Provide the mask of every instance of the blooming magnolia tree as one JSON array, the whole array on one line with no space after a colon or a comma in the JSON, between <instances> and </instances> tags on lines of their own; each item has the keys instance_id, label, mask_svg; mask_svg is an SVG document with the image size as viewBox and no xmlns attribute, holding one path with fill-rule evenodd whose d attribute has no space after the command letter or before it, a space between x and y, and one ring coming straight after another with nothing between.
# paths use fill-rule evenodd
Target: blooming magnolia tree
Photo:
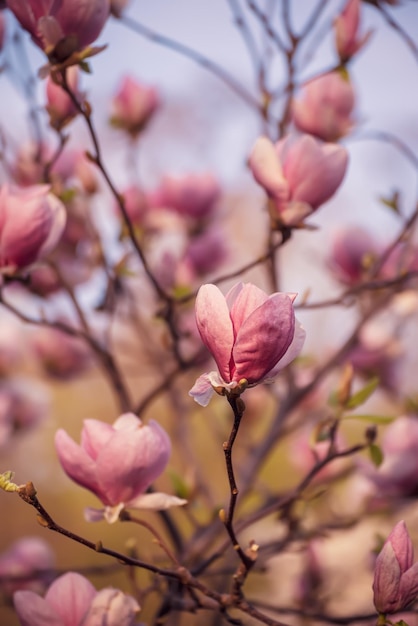
<instances>
[{"instance_id":1,"label":"blooming magnolia tree","mask_svg":"<svg viewBox=\"0 0 418 626\"><path fill-rule=\"evenodd\" d=\"M311 0L304 5L288 0L229 1L225 3L252 60L256 88L241 82L227 66L137 21L142 9L118 0L8 0L0 4L0 38L4 75L24 81L23 118L31 141L21 142L7 118L1 121L0 251L0 424L3 551L0 555L0 585L4 623L31 626L284 624L416 624L418 569L412 550L418 538L414 500L418 490L418 399L415 383L418 251L415 235L418 207L410 189L399 187L389 194L382 181L379 211L393 214L388 235L349 218L363 197L354 187L352 205L342 195L352 182L349 172L363 158L355 146L376 142L391 150L391 167L406 166L418 177L417 129L411 125L408 142L388 128L369 130L363 119L356 74L381 33L392 38L387 58L379 58L377 73L398 47L418 63L418 43L400 18L413 1ZM244 155L246 181L234 193L220 182L222 172L169 170L140 177L137 155L147 161L147 142L164 105L161 92L120 67L120 80L107 107L108 125L104 127L100 99L89 96L88 80L101 56L113 51L105 29L110 22L189 60L210 73L248 107L258 126ZM318 232L324 235L317 259L322 274L303 292L292 268L302 257L309 282L312 263L303 250ZM417 106L416 74L403 98ZM44 62L30 64L26 51L40 49ZM332 199L336 217L320 219L323 207ZM53 461L48 462L42 442L55 443ZM47 481L36 470L46 463ZM121 137L128 156L120 154Z\"/></svg>"}]
</instances>

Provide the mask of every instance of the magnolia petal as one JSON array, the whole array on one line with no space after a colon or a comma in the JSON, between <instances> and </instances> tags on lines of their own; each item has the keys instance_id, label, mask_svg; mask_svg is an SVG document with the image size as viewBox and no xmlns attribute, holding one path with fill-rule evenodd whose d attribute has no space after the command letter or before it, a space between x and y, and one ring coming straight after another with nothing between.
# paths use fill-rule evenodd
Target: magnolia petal
<instances>
[{"instance_id":1,"label":"magnolia petal","mask_svg":"<svg viewBox=\"0 0 418 626\"><path fill-rule=\"evenodd\" d=\"M78 484L88 489L100 497L101 493L97 480L96 467L95 463L82 448L74 442L64 430L60 429L55 436L55 444L57 455L62 466L67 475Z\"/></svg>"},{"instance_id":2,"label":"magnolia petal","mask_svg":"<svg viewBox=\"0 0 418 626\"><path fill-rule=\"evenodd\" d=\"M233 325L235 337L236 337L244 321L259 307L267 301L268 295L263 290L252 284L248 283L243 285L239 292L235 298L230 311L230 315ZM228 302L228 293L226 298Z\"/></svg>"},{"instance_id":3,"label":"magnolia petal","mask_svg":"<svg viewBox=\"0 0 418 626\"><path fill-rule=\"evenodd\" d=\"M259 137L256 142L249 159L249 165L255 179L266 191L269 196L273 197L279 211L284 207L289 197L289 185L284 175L278 154L274 145L268 137Z\"/></svg>"},{"instance_id":4,"label":"magnolia petal","mask_svg":"<svg viewBox=\"0 0 418 626\"><path fill-rule=\"evenodd\" d=\"M87 614L83 620L82 626L96 626L100 625L113 626L133 626L135 620L135 616L141 607L133 597L125 594L120 590L112 588L105 588L98 592L93 600Z\"/></svg>"},{"instance_id":5,"label":"magnolia petal","mask_svg":"<svg viewBox=\"0 0 418 626\"><path fill-rule=\"evenodd\" d=\"M62 619L64 624L81 624L84 616L97 592L91 582L83 576L75 572L68 572L55 580L51 585L45 595L45 600L55 611Z\"/></svg>"},{"instance_id":6,"label":"magnolia petal","mask_svg":"<svg viewBox=\"0 0 418 626\"><path fill-rule=\"evenodd\" d=\"M249 384L255 384L262 381L284 355L290 346L294 336L295 319L292 301L286 294L276 293L271 296L244 321L237 335L233 352L235 367L234 380L238 381L243 378L247 379Z\"/></svg>"},{"instance_id":7,"label":"magnolia petal","mask_svg":"<svg viewBox=\"0 0 418 626\"><path fill-rule=\"evenodd\" d=\"M200 406L206 407L209 403L214 393L214 390L210 381L207 373L200 376L196 381L192 388L190 389L189 394Z\"/></svg>"},{"instance_id":8,"label":"magnolia petal","mask_svg":"<svg viewBox=\"0 0 418 626\"><path fill-rule=\"evenodd\" d=\"M91 507L86 507L84 510L84 517L87 522L96 522L101 521L106 518L105 517L105 508L99 509L98 509Z\"/></svg>"},{"instance_id":9,"label":"magnolia petal","mask_svg":"<svg viewBox=\"0 0 418 626\"><path fill-rule=\"evenodd\" d=\"M292 342L286 352L277 364L267 375L267 379L272 379L283 369L297 357L300 353L303 347L305 340L306 336L306 332L305 330L297 319L295 319L295 330Z\"/></svg>"},{"instance_id":10,"label":"magnolia petal","mask_svg":"<svg viewBox=\"0 0 418 626\"><path fill-rule=\"evenodd\" d=\"M200 288L196 298L195 308L196 314L196 324L203 342L209 350L215 360L222 378L229 381L230 379L230 362L234 336L233 327L227 303L225 298L219 289L214 284L205 284Z\"/></svg>"},{"instance_id":11,"label":"magnolia petal","mask_svg":"<svg viewBox=\"0 0 418 626\"><path fill-rule=\"evenodd\" d=\"M51 606L42 598L37 594L31 591L22 591L14 592L13 599L14 606L20 622L21 626L44 626L48 623L48 626L65 626L64 622Z\"/></svg>"},{"instance_id":12,"label":"magnolia petal","mask_svg":"<svg viewBox=\"0 0 418 626\"><path fill-rule=\"evenodd\" d=\"M189 501L175 496L160 492L155 492L153 493L142 494L125 504L125 508L160 510L165 510L175 506L184 506Z\"/></svg>"}]
</instances>

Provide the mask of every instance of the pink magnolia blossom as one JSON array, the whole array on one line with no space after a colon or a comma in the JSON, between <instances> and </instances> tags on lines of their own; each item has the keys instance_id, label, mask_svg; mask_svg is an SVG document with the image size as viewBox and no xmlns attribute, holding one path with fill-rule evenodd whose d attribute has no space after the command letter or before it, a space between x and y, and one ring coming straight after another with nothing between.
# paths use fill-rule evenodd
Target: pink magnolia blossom
<instances>
[{"instance_id":1,"label":"pink magnolia blossom","mask_svg":"<svg viewBox=\"0 0 418 626\"><path fill-rule=\"evenodd\" d=\"M49 114L51 127L55 129L60 130L72 120L76 116L78 112L77 108L69 96L59 84L58 84L49 76L46 83L46 95L47 99L46 108ZM68 85L72 92L80 102L83 98L83 94L78 90L79 74L79 70L77 66L72 66L67 69L66 74Z\"/></svg>"},{"instance_id":2,"label":"pink magnolia blossom","mask_svg":"<svg viewBox=\"0 0 418 626\"><path fill-rule=\"evenodd\" d=\"M359 36L360 14L361 0L348 0L342 12L335 20L334 27L336 46L338 54L342 62L345 63L363 47L371 35L371 30L364 35Z\"/></svg>"},{"instance_id":3,"label":"pink magnolia blossom","mask_svg":"<svg viewBox=\"0 0 418 626\"><path fill-rule=\"evenodd\" d=\"M83 576L74 572L68 572L55 580L49 588L44 598L31 591L19 591L14 594L14 606L22 626L97 626L102 623L111 626L134 626L136 622L136 615L141 608L132 596L126 595L118 589L107 588L97 592L93 585Z\"/></svg>"},{"instance_id":4,"label":"pink magnolia blossom","mask_svg":"<svg viewBox=\"0 0 418 626\"><path fill-rule=\"evenodd\" d=\"M55 565L55 557L51 548L47 542L39 537L23 537L11 545L9 549L0 555L0 589L9 595L18 590L29 590L38 592L42 592L46 587L51 577L51 571Z\"/></svg>"},{"instance_id":5,"label":"pink magnolia blossom","mask_svg":"<svg viewBox=\"0 0 418 626\"><path fill-rule=\"evenodd\" d=\"M270 296L254 285L238 283L228 293L225 298L215 285L207 284L200 287L196 300L196 323L203 342L209 350L215 360L219 370L201 375L189 393L202 407L207 405L215 389L231 390L239 388L245 379L245 385L255 385L273 377L296 357L302 349L305 337L305 332L295 318L293 306L294 294L276 293Z\"/></svg>"},{"instance_id":6,"label":"pink magnolia blossom","mask_svg":"<svg viewBox=\"0 0 418 626\"><path fill-rule=\"evenodd\" d=\"M209 217L213 212L213 210L220 196L220 187L218 182L212 174L208 173L202 174L189 174L181 176L165 176L162 181L159 187L150 198L150 202L152 206L170 209L183 216L198 219Z\"/></svg>"},{"instance_id":7,"label":"pink magnolia blossom","mask_svg":"<svg viewBox=\"0 0 418 626\"><path fill-rule=\"evenodd\" d=\"M379 254L379 247L369 232L359 227L353 226L336 232L332 240L329 261L329 265L336 278L346 285L355 285L363 280L368 266Z\"/></svg>"},{"instance_id":8,"label":"pink magnolia blossom","mask_svg":"<svg viewBox=\"0 0 418 626\"><path fill-rule=\"evenodd\" d=\"M157 109L159 105L158 93L154 87L146 87L130 76L127 76L123 78L118 90L112 101L111 110L111 123L117 127L127 131L132 137L136 137L145 127L154 113Z\"/></svg>"},{"instance_id":9,"label":"pink magnolia blossom","mask_svg":"<svg viewBox=\"0 0 418 626\"><path fill-rule=\"evenodd\" d=\"M59 43L62 48L60 56L68 57L72 52L80 50L92 43L99 35L109 15L110 7L110 0L56 0L7 0L7 5L14 14L23 28L30 33L34 42L49 55Z\"/></svg>"},{"instance_id":10,"label":"pink magnolia blossom","mask_svg":"<svg viewBox=\"0 0 418 626\"><path fill-rule=\"evenodd\" d=\"M143 225L144 219L148 210L148 201L145 192L137 185L131 185L122 192L128 216L133 225ZM119 206L115 206L115 211L121 219L121 214Z\"/></svg>"},{"instance_id":11,"label":"pink magnolia blossom","mask_svg":"<svg viewBox=\"0 0 418 626\"><path fill-rule=\"evenodd\" d=\"M418 563L414 563L414 553L412 543L404 521L400 521L393 528L376 560L373 585L374 597L374 604L378 612L382 614L392 614L407 608L416 598L418 594Z\"/></svg>"},{"instance_id":12,"label":"pink magnolia blossom","mask_svg":"<svg viewBox=\"0 0 418 626\"><path fill-rule=\"evenodd\" d=\"M63 469L73 481L91 491L106 505L104 510L87 509L86 516L91 521L105 518L109 523L116 521L122 508L139 508L162 509L176 505L185 504L185 500L160 493L144 494L149 486L165 470L171 451L171 445L168 435L154 420L148 425L143 425L140 419L130 412L119 417L113 425L91 419L84 421L81 437L81 445L77 445L64 430L58 430L55 439L56 450Z\"/></svg>"},{"instance_id":13,"label":"pink magnolia blossom","mask_svg":"<svg viewBox=\"0 0 418 626\"><path fill-rule=\"evenodd\" d=\"M307 134L300 137L288 137L274 144L266 137L259 137L250 156L249 164L254 178L266 191L270 199L272 219L278 221L280 225L291 226L298 225L336 192L344 177L348 162L348 154L344 147L334 144L320 142Z\"/></svg>"},{"instance_id":14,"label":"pink magnolia blossom","mask_svg":"<svg viewBox=\"0 0 418 626\"><path fill-rule=\"evenodd\" d=\"M32 334L30 338L30 344L35 356L46 373L53 377L58 379L67 380L83 373L92 363L92 356L90 351L86 344L80 339L69 335L55 328L45 326L37 328Z\"/></svg>"},{"instance_id":15,"label":"pink magnolia blossom","mask_svg":"<svg viewBox=\"0 0 418 626\"><path fill-rule=\"evenodd\" d=\"M4 185L0 191L0 270L5 273L13 273L22 268L30 265L50 252L58 242L64 229L66 220L66 214L64 206L58 198L49 192L50 188L46 185L37 185L21 189L11 187Z\"/></svg>"},{"instance_id":16,"label":"pink magnolia blossom","mask_svg":"<svg viewBox=\"0 0 418 626\"><path fill-rule=\"evenodd\" d=\"M301 99L294 101L292 105L292 114L295 125L301 132L308 133L318 138L328 142L336 141L347 134L353 125L352 114L355 102L355 94L350 81L338 72L334 71L320 76L310 81L305 85Z\"/></svg>"}]
</instances>

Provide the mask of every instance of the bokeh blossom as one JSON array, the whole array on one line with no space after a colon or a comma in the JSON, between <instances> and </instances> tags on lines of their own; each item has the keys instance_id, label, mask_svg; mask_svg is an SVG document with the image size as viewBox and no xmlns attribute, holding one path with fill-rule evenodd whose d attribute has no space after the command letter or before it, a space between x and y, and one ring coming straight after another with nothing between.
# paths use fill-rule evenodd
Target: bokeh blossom
<instances>
[{"instance_id":1,"label":"bokeh blossom","mask_svg":"<svg viewBox=\"0 0 418 626\"><path fill-rule=\"evenodd\" d=\"M343 180L348 165L348 154L345 148L336 144L320 142L309 135L303 135L299 137L288 137L274 144L266 137L260 137L256 142L249 159L250 168L255 179L266 191L270 200L270 214L273 222L289 227L299 225L303 220L333 196Z\"/></svg>"},{"instance_id":2,"label":"bokeh blossom","mask_svg":"<svg viewBox=\"0 0 418 626\"><path fill-rule=\"evenodd\" d=\"M134 598L117 589L111 588L105 588L98 592L86 578L76 572L68 572L55 580L48 589L44 598L31 591L17 591L14 595L14 606L22 626L94 626L105 623L109 626L134 626L140 606Z\"/></svg>"}]
</instances>

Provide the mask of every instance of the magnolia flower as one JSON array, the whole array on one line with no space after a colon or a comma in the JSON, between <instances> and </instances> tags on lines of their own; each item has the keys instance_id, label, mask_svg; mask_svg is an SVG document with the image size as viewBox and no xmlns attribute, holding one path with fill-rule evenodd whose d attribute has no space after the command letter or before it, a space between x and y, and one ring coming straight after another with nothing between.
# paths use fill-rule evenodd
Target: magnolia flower
<instances>
[{"instance_id":1,"label":"magnolia flower","mask_svg":"<svg viewBox=\"0 0 418 626\"><path fill-rule=\"evenodd\" d=\"M112 101L111 124L126 131L135 138L142 131L159 105L158 93L155 88L145 86L140 83L131 77L128 76L123 79L117 92Z\"/></svg>"},{"instance_id":2,"label":"magnolia flower","mask_svg":"<svg viewBox=\"0 0 418 626\"><path fill-rule=\"evenodd\" d=\"M67 58L75 51L81 50L93 42L99 35L109 15L110 7L110 0L65 0L57 1L49 0L45 1L35 0L7 0L7 6L15 15L22 27L30 33L34 42L48 54L54 50L55 54L59 56L59 61ZM57 43L61 46L58 51Z\"/></svg>"},{"instance_id":3,"label":"magnolia flower","mask_svg":"<svg viewBox=\"0 0 418 626\"><path fill-rule=\"evenodd\" d=\"M58 242L64 229L66 221L66 214L64 206L58 198L49 192L50 188L46 185L36 185L20 189L15 188L4 185L0 191L0 270L4 273L13 273L22 268L30 265L50 252Z\"/></svg>"},{"instance_id":4,"label":"magnolia flower","mask_svg":"<svg viewBox=\"0 0 418 626\"><path fill-rule=\"evenodd\" d=\"M104 510L87 509L86 517L90 522L105 518L110 523L115 522L123 508L147 508L161 510L172 506L185 504L187 501L162 493L145 493L149 486L165 470L171 451L171 445L168 435L154 420L148 425L143 425L140 419L130 412L119 417L113 425L91 419L84 421L81 437L81 445L77 445L64 430L58 430L55 439L55 445L60 462L64 470L73 481L91 491L106 505Z\"/></svg>"},{"instance_id":5,"label":"magnolia flower","mask_svg":"<svg viewBox=\"0 0 418 626\"><path fill-rule=\"evenodd\" d=\"M102 623L111 626L133 626L137 623L135 618L140 608L136 600L130 596L117 589L107 588L97 592L93 585L84 577L78 573L68 572L55 580L49 588L44 598L31 591L19 591L14 594L14 606L22 626L97 626Z\"/></svg>"},{"instance_id":6,"label":"magnolia flower","mask_svg":"<svg viewBox=\"0 0 418 626\"><path fill-rule=\"evenodd\" d=\"M220 194L220 187L218 182L214 176L209 173L204 174L190 174L176 177L172 176L165 176L162 181L159 187L150 198L150 201L153 206L167 208L175 211L181 215L197 219L208 217L212 213Z\"/></svg>"},{"instance_id":7,"label":"magnolia flower","mask_svg":"<svg viewBox=\"0 0 418 626\"><path fill-rule=\"evenodd\" d=\"M378 246L372 237L369 232L359 227L353 226L337 232L332 239L329 263L331 269L338 280L347 285L356 285L364 279L368 266L379 254Z\"/></svg>"},{"instance_id":8,"label":"magnolia flower","mask_svg":"<svg viewBox=\"0 0 418 626\"><path fill-rule=\"evenodd\" d=\"M393 528L376 560L373 585L374 599L374 604L378 612L382 614L392 614L407 608L416 598L418 594L418 563L414 563L414 555L413 546L404 521L400 521Z\"/></svg>"},{"instance_id":9,"label":"magnolia flower","mask_svg":"<svg viewBox=\"0 0 418 626\"><path fill-rule=\"evenodd\" d=\"M86 370L92 363L92 358L91 351L83 340L72 336L56 328L46 326L37 328L30 337L30 345L36 357L46 373L53 377L58 379L67 380L80 374Z\"/></svg>"},{"instance_id":10,"label":"magnolia flower","mask_svg":"<svg viewBox=\"0 0 418 626\"><path fill-rule=\"evenodd\" d=\"M55 557L51 548L48 543L39 537L23 537L11 545L9 549L0 555L0 589L8 595L20 589L28 589L41 592L45 589L50 579L52 571L55 565Z\"/></svg>"},{"instance_id":11,"label":"magnolia flower","mask_svg":"<svg viewBox=\"0 0 418 626\"><path fill-rule=\"evenodd\" d=\"M348 0L342 12L335 20L334 27L336 46L338 54L342 62L345 63L365 45L371 35L371 31L360 37L358 33L360 21L360 10L361 0Z\"/></svg>"},{"instance_id":12,"label":"magnolia flower","mask_svg":"<svg viewBox=\"0 0 418 626\"><path fill-rule=\"evenodd\" d=\"M353 125L352 113L355 102L355 96L353 88L349 79L344 77L338 72L334 71L320 76L308 82L304 88L302 98L293 102L292 107L292 114L295 125L301 132L308 133L327 142L336 141L348 133Z\"/></svg>"},{"instance_id":13,"label":"magnolia flower","mask_svg":"<svg viewBox=\"0 0 418 626\"><path fill-rule=\"evenodd\" d=\"M51 127L57 130L61 130L66 125L77 115L78 109L70 97L59 84L58 84L49 76L46 83L46 95L47 99L46 108L50 118L50 123ZM78 90L79 74L79 70L77 66L71 66L66 71L66 78L70 89L79 102L83 99L83 94Z\"/></svg>"},{"instance_id":14,"label":"magnolia flower","mask_svg":"<svg viewBox=\"0 0 418 626\"><path fill-rule=\"evenodd\" d=\"M196 323L203 342L211 353L218 367L218 372L212 372L201 375L189 393L201 406L206 406L215 390L237 390L248 385L252 386L272 378L298 355L302 348L305 337L305 332L295 318L293 307L294 294L276 293L270 296L254 285L238 283L228 293L225 298L215 285L209 284L201 286L196 299Z\"/></svg>"},{"instance_id":15,"label":"magnolia flower","mask_svg":"<svg viewBox=\"0 0 418 626\"><path fill-rule=\"evenodd\" d=\"M270 199L271 218L278 221L279 225L292 226L298 225L302 220L313 212L336 192L344 177L348 161L348 152L340 145L328 143L324 144L307 135L295 138L289 136L275 144L265 137L261 137L257 140L249 159L249 164L254 178L266 191Z\"/></svg>"}]
</instances>

